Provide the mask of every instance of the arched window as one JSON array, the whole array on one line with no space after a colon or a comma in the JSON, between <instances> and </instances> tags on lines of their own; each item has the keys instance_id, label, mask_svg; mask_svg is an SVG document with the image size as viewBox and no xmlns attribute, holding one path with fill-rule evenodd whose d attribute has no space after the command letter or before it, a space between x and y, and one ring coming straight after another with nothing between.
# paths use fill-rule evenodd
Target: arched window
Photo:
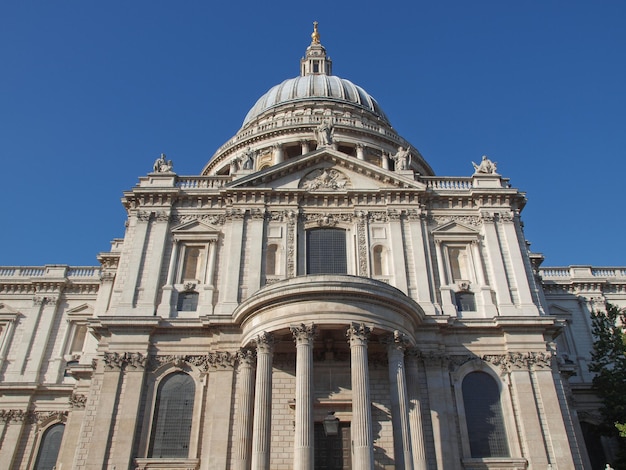
<instances>
[{"instance_id":1,"label":"arched window","mask_svg":"<svg viewBox=\"0 0 626 470\"><path fill-rule=\"evenodd\" d=\"M51 426L43 433L35 466L35 470L51 470L55 468L61 445L65 424L59 423Z\"/></svg>"},{"instance_id":2,"label":"arched window","mask_svg":"<svg viewBox=\"0 0 626 470\"><path fill-rule=\"evenodd\" d=\"M267 247L266 256L266 275L277 275L277 265L278 247L276 244L272 244Z\"/></svg>"},{"instance_id":3,"label":"arched window","mask_svg":"<svg viewBox=\"0 0 626 470\"><path fill-rule=\"evenodd\" d=\"M464 379L462 385L463 400L470 447L471 457L475 458L494 457L509 457L509 451L502 411L500 400L500 390L494 379L487 372L470 372Z\"/></svg>"},{"instance_id":4,"label":"arched window","mask_svg":"<svg viewBox=\"0 0 626 470\"><path fill-rule=\"evenodd\" d=\"M195 388L194 380L188 375L182 372L172 374L163 380L158 390L153 420L149 457L154 458L188 458L191 429L192 425Z\"/></svg>"},{"instance_id":5,"label":"arched window","mask_svg":"<svg viewBox=\"0 0 626 470\"><path fill-rule=\"evenodd\" d=\"M338 229L328 229L314 229L307 231L306 256L306 267L307 274L347 274L347 269L346 234L344 230Z\"/></svg>"}]
</instances>

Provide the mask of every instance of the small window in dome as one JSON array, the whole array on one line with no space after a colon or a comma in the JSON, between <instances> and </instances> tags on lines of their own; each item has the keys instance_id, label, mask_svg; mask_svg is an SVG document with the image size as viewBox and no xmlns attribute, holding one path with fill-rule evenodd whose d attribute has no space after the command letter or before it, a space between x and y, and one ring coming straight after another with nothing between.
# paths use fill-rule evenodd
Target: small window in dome
<instances>
[{"instance_id":1,"label":"small window in dome","mask_svg":"<svg viewBox=\"0 0 626 470\"><path fill-rule=\"evenodd\" d=\"M319 65L317 61L316 60L313 64L313 73L319 73Z\"/></svg>"}]
</instances>

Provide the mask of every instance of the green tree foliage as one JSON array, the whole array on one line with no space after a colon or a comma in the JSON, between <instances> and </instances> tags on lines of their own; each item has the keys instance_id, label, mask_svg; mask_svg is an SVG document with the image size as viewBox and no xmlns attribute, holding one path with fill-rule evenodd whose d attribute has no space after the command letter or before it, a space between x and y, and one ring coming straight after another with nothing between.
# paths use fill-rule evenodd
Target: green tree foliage
<instances>
[{"instance_id":1,"label":"green tree foliage","mask_svg":"<svg viewBox=\"0 0 626 470\"><path fill-rule=\"evenodd\" d=\"M603 400L602 413L605 420L599 430L603 434L617 437L620 446L618 462L619 468L626 468L626 441L624 432L626 428L626 337L623 328L626 324L626 309L621 309L614 305L606 303L606 312L597 311L592 312L592 330L594 337L592 360L589 365L589 370L596 374L593 380L593 385L598 395Z\"/></svg>"}]
</instances>

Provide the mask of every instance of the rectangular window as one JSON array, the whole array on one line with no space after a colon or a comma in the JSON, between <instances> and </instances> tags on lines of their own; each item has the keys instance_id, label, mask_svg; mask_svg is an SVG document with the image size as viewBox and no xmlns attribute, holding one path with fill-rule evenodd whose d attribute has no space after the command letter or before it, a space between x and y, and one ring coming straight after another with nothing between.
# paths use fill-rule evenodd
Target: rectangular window
<instances>
[{"instance_id":1,"label":"rectangular window","mask_svg":"<svg viewBox=\"0 0 626 470\"><path fill-rule=\"evenodd\" d=\"M314 229L307 231L306 242L306 262L307 274L347 274L346 241L346 235L344 230L338 229Z\"/></svg>"},{"instance_id":2,"label":"rectangular window","mask_svg":"<svg viewBox=\"0 0 626 470\"><path fill-rule=\"evenodd\" d=\"M184 257L182 273L182 281L196 281L201 282L202 272L205 256L205 246L186 246L184 252Z\"/></svg>"},{"instance_id":3,"label":"rectangular window","mask_svg":"<svg viewBox=\"0 0 626 470\"><path fill-rule=\"evenodd\" d=\"M451 281L454 282L462 280L469 280L469 267L467 249L465 246L448 246L448 252L450 267Z\"/></svg>"}]
</instances>

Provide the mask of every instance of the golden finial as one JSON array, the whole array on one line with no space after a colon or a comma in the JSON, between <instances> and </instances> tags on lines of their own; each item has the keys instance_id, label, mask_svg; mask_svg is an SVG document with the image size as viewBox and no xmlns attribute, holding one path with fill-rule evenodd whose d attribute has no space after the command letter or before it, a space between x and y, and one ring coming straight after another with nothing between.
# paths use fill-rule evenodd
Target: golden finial
<instances>
[{"instance_id":1,"label":"golden finial","mask_svg":"<svg viewBox=\"0 0 626 470\"><path fill-rule=\"evenodd\" d=\"M314 30L312 34L311 35L312 40L312 44L320 44L320 36L318 30L318 22L316 21L313 22L314 28Z\"/></svg>"}]
</instances>

